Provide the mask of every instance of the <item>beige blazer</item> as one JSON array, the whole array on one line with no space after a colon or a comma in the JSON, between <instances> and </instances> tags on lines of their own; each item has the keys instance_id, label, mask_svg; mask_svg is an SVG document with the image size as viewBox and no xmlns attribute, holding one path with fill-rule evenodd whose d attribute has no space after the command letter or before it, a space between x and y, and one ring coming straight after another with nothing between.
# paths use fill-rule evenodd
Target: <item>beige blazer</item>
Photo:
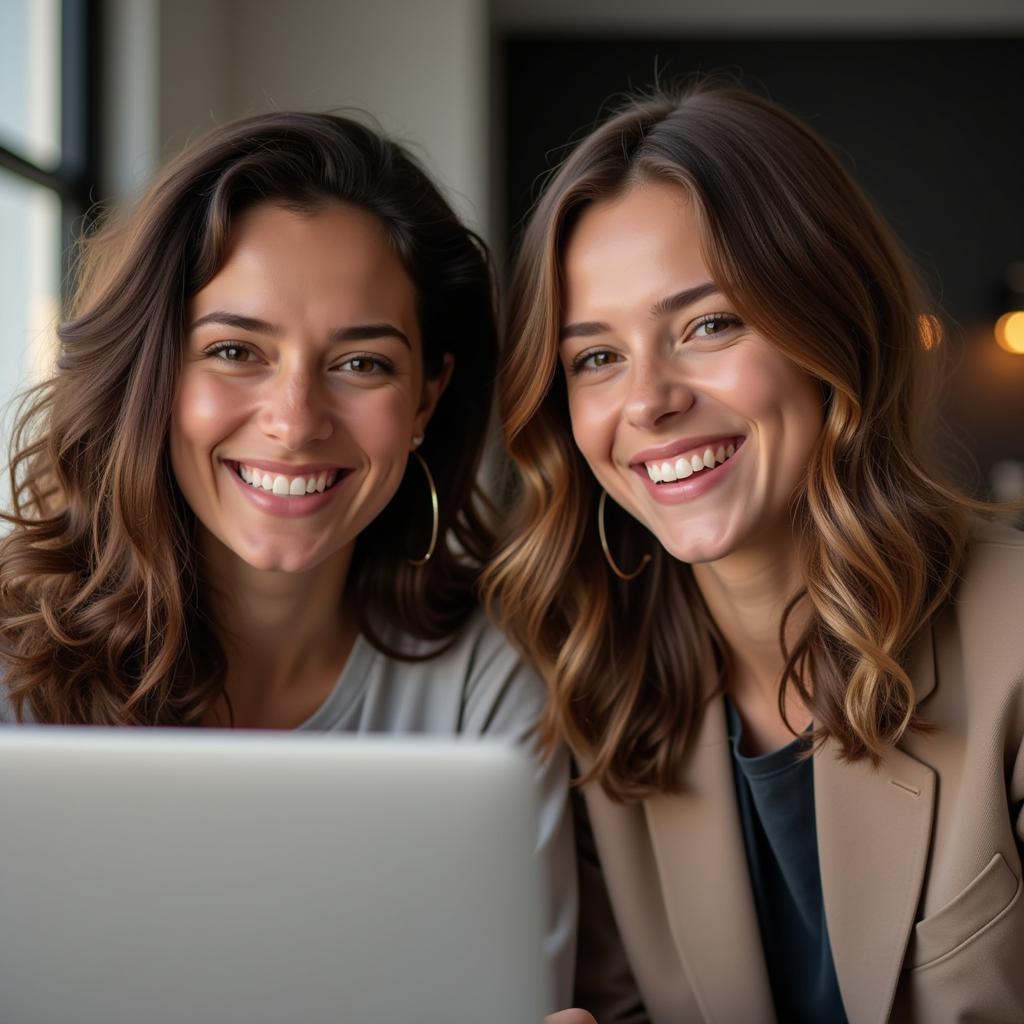
<instances>
[{"instance_id":1,"label":"beige blazer","mask_svg":"<svg viewBox=\"0 0 1024 1024\"><path fill-rule=\"evenodd\" d=\"M1024 801L1024 533L986 525L973 545L955 598L912 647L908 665L923 716L938 728L930 734L908 736L879 765L843 763L828 745L814 757L815 814L826 919L842 998L850 1024L973 1022L1019 1024L1024 1021L1024 900L1021 895ZM686 771L683 796L659 796L631 806L613 803L595 786L583 790L587 823L580 831L581 915L577 1003L592 1010L600 1023L652 1020L656 1024L767 1024L775 1019L739 822L722 701L711 703Z\"/></svg>"}]
</instances>

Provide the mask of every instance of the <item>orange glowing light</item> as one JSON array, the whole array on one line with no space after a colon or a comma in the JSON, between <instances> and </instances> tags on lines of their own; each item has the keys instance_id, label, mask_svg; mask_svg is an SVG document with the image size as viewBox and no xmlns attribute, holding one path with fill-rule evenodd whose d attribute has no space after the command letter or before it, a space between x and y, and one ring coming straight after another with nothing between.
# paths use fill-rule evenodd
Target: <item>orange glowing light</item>
<instances>
[{"instance_id":1,"label":"orange glowing light","mask_svg":"<svg viewBox=\"0 0 1024 1024\"><path fill-rule=\"evenodd\" d=\"M1024 355L1024 311L1013 311L1000 317L996 323L994 331L996 340L1000 347L1013 354Z\"/></svg>"},{"instance_id":2,"label":"orange glowing light","mask_svg":"<svg viewBox=\"0 0 1024 1024\"><path fill-rule=\"evenodd\" d=\"M918 319L919 330L921 343L924 349L930 350L936 347L941 343L943 334L941 324L937 316L929 314L921 314Z\"/></svg>"}]
</instances>

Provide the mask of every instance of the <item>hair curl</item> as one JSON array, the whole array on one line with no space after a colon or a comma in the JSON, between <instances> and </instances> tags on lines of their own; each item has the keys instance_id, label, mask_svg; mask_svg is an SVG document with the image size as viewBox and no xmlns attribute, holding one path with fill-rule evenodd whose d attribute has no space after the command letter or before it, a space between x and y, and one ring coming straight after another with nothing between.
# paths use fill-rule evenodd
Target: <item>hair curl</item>
<instances>
[{"instance_id":1,"label":"hair curl","mask_svg":"<svg viewBox=\"0 0 1024 1024\"><path fill-rule=\"evenodd\" d=\"M0 541L0 652L15 713L48 723L196 724L223 692L225 654L203 602L194 546L195 521L174 480L167 451L168 425L182 358L187 303L216 273L225 259L233 223L248 207L273 201L309 213L334 200L360 207L380 219L416 288L426 374L437 377L446 352L455 355L455 373L436 409L421 453L431 467L441 499L440 544L428 565L414 569L406 559L427 547L429 517L410 517L406 509L426 507L422 478L411 471L388 506L359 536L347 586L362 629L375 644L396 657L377 631L383 625L443 644L473 608L479 567L490 551L489 507L476 486L497 362L492 280L486 247L458 219L425 174L402 148L355 120L329 115L277 112L238 121L209 133L174 160L124 221L110 223L84 244L72 317L59 328L60 352L56 374L23 398L12 443L10 532Z\"/></svg>"},{"instance_id":2,"label":"hair curl","mask_svg":"<svg viewBox=\"0 0 1024 1024\"><path fill-rule=\"evenodd\" d=\"M778 693L781 713L791 686L815 716L817 743L832 736L847 759L875 758L909 728L925 727L915 715L914 690L902 661L910 641L951 593L966 547L970 513L986 508L945 483L927 460L937 326L917 278L888 228L830 151L803 123L766 100L740 89L712 86L636 99L586 138L558 170L531 217L517 261L500 389L505 439L519 473L519 494L509 530L484 578L485 599L549 680L552 693L541 728L549 744L561 736L590 757L592 778L619 800L678 789L684 758L710 696L720 691L729 657L687 565L676 561L627 515L609 516L609 531L619 565L635 566L644 552L656 548L644 576L629 584L610 578L598 543L595 511L599 489L573 441L558 352L562 300L561 251L583 209L643 181L671 182L687 192L699 214L704 254L713 278L748 322L823 386L824 426L792 509L805 589L788 608L779 635L785 662ZM782 636L795 603L806 596L812 611L808 626L788 650Z\"/></svg>"}]
</instances>

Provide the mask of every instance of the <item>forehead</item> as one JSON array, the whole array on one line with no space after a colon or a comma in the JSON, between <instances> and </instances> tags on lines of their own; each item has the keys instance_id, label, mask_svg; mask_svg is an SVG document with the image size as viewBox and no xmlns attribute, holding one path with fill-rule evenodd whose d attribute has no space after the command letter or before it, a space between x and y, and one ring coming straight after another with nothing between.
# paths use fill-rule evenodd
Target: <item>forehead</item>
<instances>
[{"instance_id":1,"label":"forehead","mask_svg":"<svg viewBox=\"0 0 1024 1024\"><path fill-rule=\"evenodd\" d=\"M681 186L657 181L635 184L618 196L593 202L584 210L570 232L563 251L564 303L567 319L574 319L573 310L580 306L622 301L628 294L648 303L710 278L703 252L701 229L697 210L688 193Z\"/></svg>"},{"instance_id":2,"label":"forehead","mask_svg":"<svg viewBox=\"0 0 1024 1024\"><path fill-rule=\"evenodd\" d=\"M311 212L293 210L277 204L261 204L242 213L233 225L225 260L213 278L194 296L191 305L194 316L231 304L231 311L273 319L294 315L312 318L345 319L379 317L402 321L400 327L416 328L416 288L378 218L360 208L332 201Z\"/></svg>"}]
</instances>

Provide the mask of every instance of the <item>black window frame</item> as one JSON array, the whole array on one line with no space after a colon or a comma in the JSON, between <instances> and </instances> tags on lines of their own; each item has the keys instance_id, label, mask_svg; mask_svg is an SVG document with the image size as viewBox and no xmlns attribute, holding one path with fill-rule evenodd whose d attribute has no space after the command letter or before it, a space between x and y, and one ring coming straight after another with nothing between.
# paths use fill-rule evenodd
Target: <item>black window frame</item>
<instances>
[{"instance_id":1,"label":"black window frame","mask_svg":"<svg viewBox=\"0 0 1024 1024\"><path fill-rule=\"evenodd\" d=\"M100 175L100 89L102 0L61 0L60 160L56 166L48 167L36 163L17 151L0 143L0 173L10 173L21 179L49 189L58 196L61 212L61 301L66 302L70 286L70 262L75 242L84 228L98 194Z\"/></svg>"}]
</instances>

